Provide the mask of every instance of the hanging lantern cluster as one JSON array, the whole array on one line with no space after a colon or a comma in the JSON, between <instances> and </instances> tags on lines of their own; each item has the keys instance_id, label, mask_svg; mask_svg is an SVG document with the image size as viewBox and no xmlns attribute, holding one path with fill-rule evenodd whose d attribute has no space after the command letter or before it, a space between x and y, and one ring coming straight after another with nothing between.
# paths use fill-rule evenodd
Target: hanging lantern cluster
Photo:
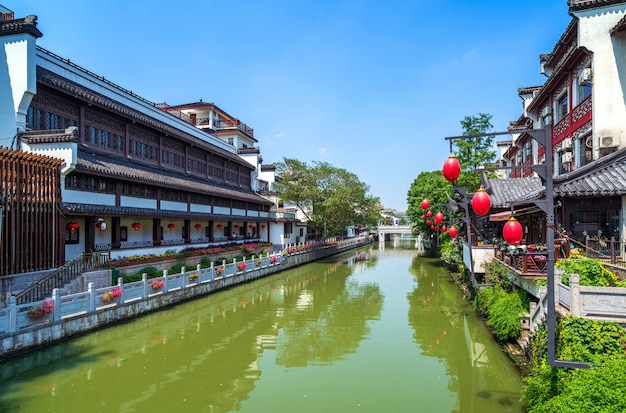
<instances>
[{"instance_id":1,"label":"hanging lantern cluster","mask_svg":"<svg viewBox=\"0 0 626 413\"><path fill-rule=\"evenodd\" d=\"M103 220L97 222L96 226L99 230L101 234L102 233L106 230L107 226L106 222Z\"/></svg>"},{"instance_id":2,"label":"hanging lantern cluster","mask_svg":"<svg viewBox=\"0 0 626 413\"><path fill-rule=\"evenodd\" d=\"M518 245L521 241L523 237L523 229L521 224L512 216L505 224L503 228L503 237L509 245Z\"/></svg>"},{"instance_id":3,"label":"hanging lantern cluster","mask_svg":"<svg viewBox=\"0 0 626 413\"><path fill-rule=\"evenodd\" d=\"M450 182L455 182L458 178L460 176L461 168L460 162L458 160L454 155L450 155L448 159L444 163L442 170L443 175L446 180Z\"/></svg>"},{"instance_id":4,"label":"hanging lantern cluster","mask_svg":"<svg viewBox=\"0 0 626 413\"><path fill-rule=\"evenodd\" d=\"M448 229L448 233L451 238L456 238L458 234L458 231L456 227L454 226L453 226Z\"/></svg>"},{"instance_id":5,"label":"hanging lantern cluster","mask_svg":"<svg viewBox=\"0 0 626 413\"><path fill-rule=\"evenodd\" d=\"M141 227L142 226L141 223L137 222L135 222L131 224L131 227L136 231L138 231Z\"/></svg>"},{"instance_id":6,"label":"hanging lantern cluster","mask_svg":"<svg viewBox=\"0 0 626 413\"><path fill-rule=\"evenodd\" d=\"M66 229L70 231L70 233L74 234L80 227L80 224L74 221L70 221L70 222L66 224Z\"/></svg>"},{"instance_id":7,"label":"hanging lantern cluster","mask_svg":"<svg viewBox=\"0 0 626 413\"><path fill-rule=\"evenodd\" d=\"M472 207L474 211L477 215L482 216L486 215L489 211L491 207L491 202L489 194L481 187L474 195L471 201Z\"/></svg>"}]
</instances>

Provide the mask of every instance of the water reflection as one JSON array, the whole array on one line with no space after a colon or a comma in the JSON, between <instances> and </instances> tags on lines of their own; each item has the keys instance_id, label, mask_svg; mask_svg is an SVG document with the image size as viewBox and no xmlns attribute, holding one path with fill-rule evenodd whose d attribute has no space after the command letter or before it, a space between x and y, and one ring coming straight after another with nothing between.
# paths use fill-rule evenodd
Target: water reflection
<instances>
[{"instance_id":1,"label":"water reflection","mask_svg":"<svg viewBox=\"0 0 626 413\"><path fill-rule=\"evenodd\" d=\"M519 392L492 390L503 388L501 380L510 380L514 389L519 378L508 360L503 357L498 345L493 338L481 324L469 303L459 301L460 296L458 288L448 276L441 277L442 272L434 269L441 265L439 260L415 257L412 262L410 273L415 277L417 286L408 296L410 304L409 321L414 330L414 339L424 355L438 358L445 363L448 376L448 388L459 395L460 412L498 411L493 409L518 405ZM508 371L511 375L501 374Z\"/></svg>"},{"instance_id":2,"label":"water reflection","mask_svg":"<svg viewBox=\"0 0 626 413\"><path fill-rule=\"evenodd\" d=\"M0 391L0 412L101 412L198 411L202 412L261 411L285 412L302 411L353 411L358 407L361 411L411 411L418 404L428 411L519 411L519 381L484 328L475 318L454 284L434 260L414 256L414 251L390 248L380 250L376 246L321 261L193 301L17 358L2 363Z\"/></svg>"}]
</instances>

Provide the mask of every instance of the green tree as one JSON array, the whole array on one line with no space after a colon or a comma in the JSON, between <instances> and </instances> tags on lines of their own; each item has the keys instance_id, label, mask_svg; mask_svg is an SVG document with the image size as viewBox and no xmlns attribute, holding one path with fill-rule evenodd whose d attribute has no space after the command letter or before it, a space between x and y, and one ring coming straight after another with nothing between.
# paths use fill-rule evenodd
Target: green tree
<instances>
[{"instance_id":1,"label":"green tree","mask_svg":"<svg viewBox=\"0 0 626 413\"><path fill-rule=\"evenodd\" d=\"M479 167L494 161L496 157L496 152L493 147L494 136L481 136L454 140L455 155L461 164L462 171L461 175L457 181L457 185L466 187L468 193L476 191L480 186L480 172ZM473 136L488 133L494 126L490 123L492 115L479 112L478 116L467 116L460 122L462 127L462 135L467 136Z\"/></svg>"},{"instance_id":2,"label":"green tree","mask_svg":"<svg viewBox=\"0 0 626 413\"><path fill-rule=\"evenodd\" d=\"M308 225L319 234L342 234L347 226L354 225L375 226L382 217L380 199L369 194L369 187L358 179L356 175L344 169L337 168L325 162L315 162L311 165L294 159L285 158L276 166L280 179L276 183L276 189L282 202L286 204L294 204L303 212L309 221Z\"/></svg>"}]
</instances>

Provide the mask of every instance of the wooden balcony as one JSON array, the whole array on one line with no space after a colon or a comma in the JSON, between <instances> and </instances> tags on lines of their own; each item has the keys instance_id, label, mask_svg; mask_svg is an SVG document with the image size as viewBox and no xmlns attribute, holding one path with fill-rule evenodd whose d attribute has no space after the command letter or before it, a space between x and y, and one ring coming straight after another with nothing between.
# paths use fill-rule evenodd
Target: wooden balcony
<instances>
[{"instance_id":1,"label":"wooden balcony","mask_svg":"<svg viewBox=\"0 0 626 413\"><path fill-rule=\"evenodd\" d=\"M590 95L572 110L563 118L553 126L552 135L552 144L555 145L567 137L572 135L577 130L582 127L592 119L592 96Z\"/></svg>"}]
</instances>

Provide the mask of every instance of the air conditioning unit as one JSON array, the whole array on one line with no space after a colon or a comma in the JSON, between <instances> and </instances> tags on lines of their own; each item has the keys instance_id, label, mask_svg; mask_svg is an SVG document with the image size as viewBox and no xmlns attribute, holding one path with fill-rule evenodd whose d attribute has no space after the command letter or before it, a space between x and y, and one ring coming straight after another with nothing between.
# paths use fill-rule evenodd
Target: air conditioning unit
<instances>
[{"instance_id":1,"label":"air conditioning unit","mask_svg":"<svg viewBox=\"0 0 626 413\"><path fill-rule=\"evenodd\" d=\"M572 153L570 152L564 152L562 155L562 161L563 163L567 163L571 162L572 158Z\"/></svg>"},{"instance_id":2,"label":"air conditioning unit","mask_svg":"<svg viewBox=\"0 0 626 413\"><path fill-rule=\"evenodd\" d=\"M579 83L582 84L593 81L592 80L592 72L591 68L584 68L579 74Z\"/></svg>"},{"instance_id":3,"label":"air conditioning unit","mask_svg":"<svg viewBox=\"0 0 626 413\"><path fill-rule=\"evenodd\" d=\"M572 148L572 139L570 138L565 138L563 142L563 149L567 151L571 150Z\"/></svg>"},{"instance_id":4,"label":"air conditioning unit","mask_svg":"<svg viewBox=\"0 0 626 413\"><path fill-rule=\"evenodd\" d=\"M619 137L610 136L606 136L604 137L600 137L600 146L601 148L605 148L618 147L619 145Z\"/></svg>"}]
</instances>

